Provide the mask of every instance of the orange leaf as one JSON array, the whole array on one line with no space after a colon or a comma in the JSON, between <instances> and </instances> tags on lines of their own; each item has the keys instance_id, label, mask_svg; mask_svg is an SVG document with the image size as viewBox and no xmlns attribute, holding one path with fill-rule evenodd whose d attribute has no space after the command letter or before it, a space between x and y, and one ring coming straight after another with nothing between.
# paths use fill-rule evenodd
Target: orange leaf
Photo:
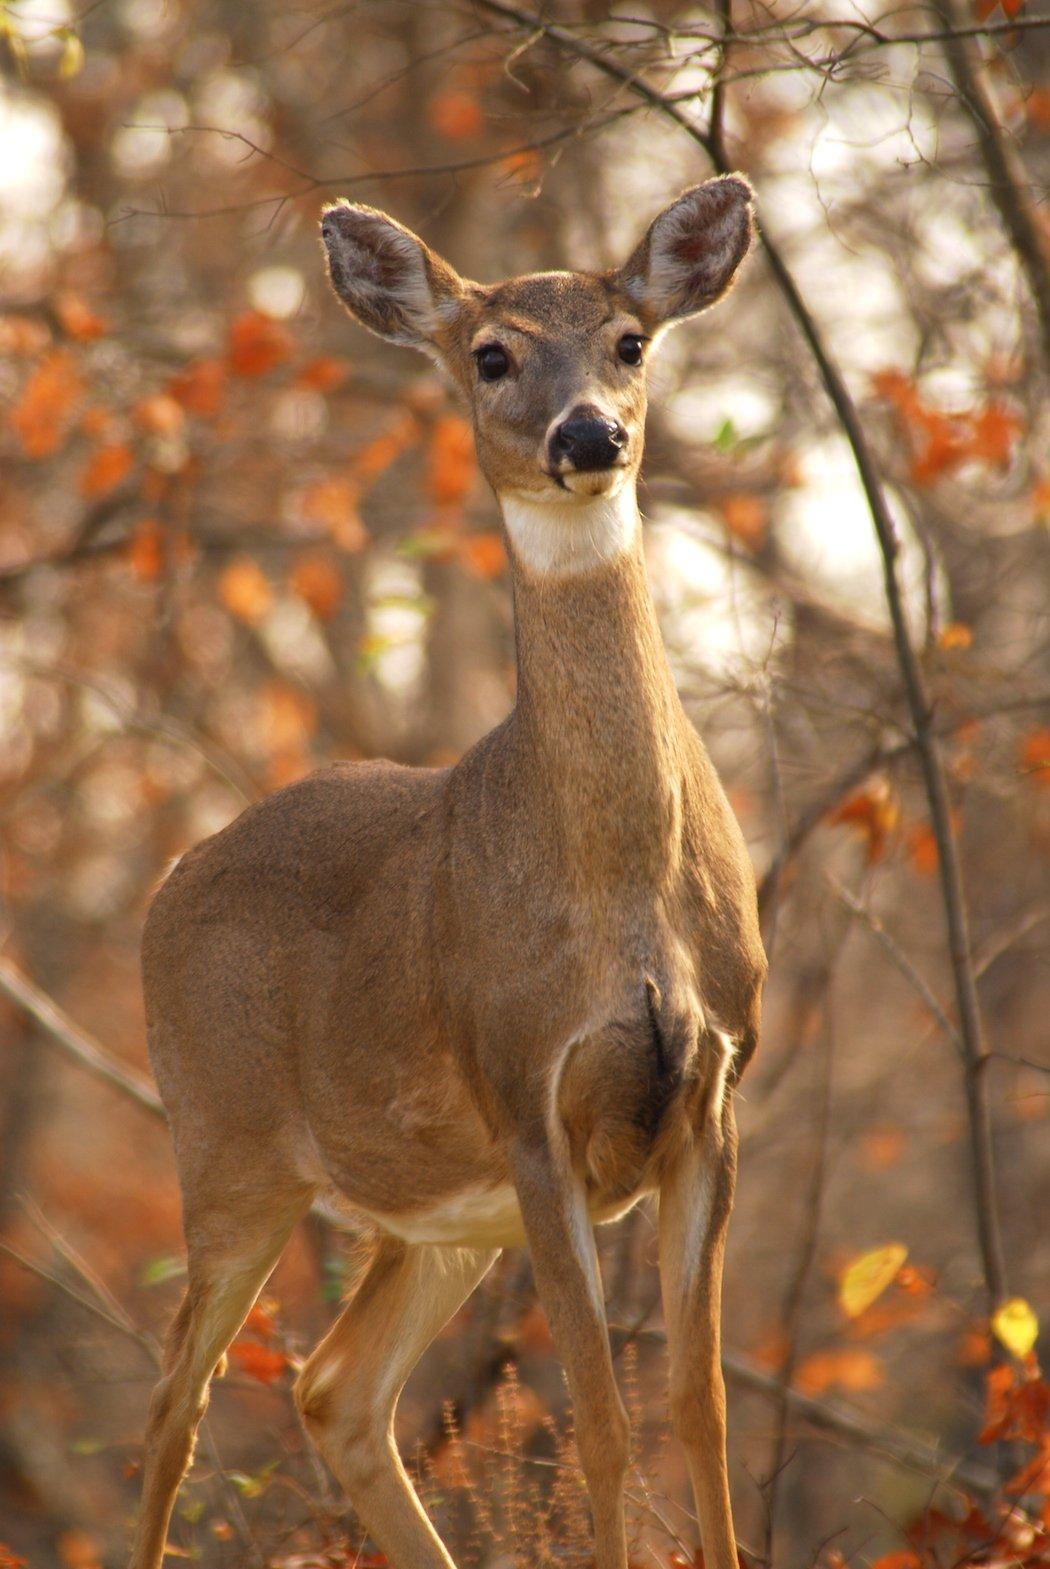
<instances>
[{"instance_id":1,"label":"orange leaf","mask_svg":"<svg viewBox=\"0 0 1050 1569\"><path fill-rule=\"evenodd\" d=\"M513 176L527 185L538 181L542 168L542 162L539 154L535 149L519 148L510 152L500 159L499 166L506 174Z\"/></svg>"},{"instance_id":2,"label":"orange leaf","mask_svg":"<svg viewBox=\"0 0 1050 1569\"><path fill-rule=\"evenodd\" d=\"M930 1295L935 1288L936 1276L930 1269L906 1264L899 1271L896 1280L897 1289L912 1297L924 1297Z\"/></svg>"},{"instance_id":3,"label":"orange leaf","mask_svg":"<svg viewBox=\"0 0 1050 1569\"><path fill-rule=\"evenodd\" d=\"M1050 1433L1043 1436L1036 1454L1032 1460L1015 1475L1005 1483L1005 1492L1014 1495L1021 1495L1032 1492L1050 1495Z\"/></svg>"},{"instance_id":4,"label":"orange leaf","mask_svg":"<svg viewBox=\"0 0 1050 1569\"><path fill-rule=\"evenodd\" d=\"M430 124L440 135L450 140L466 140L478 134L483 129L484 119L480 106L475 98L462 90L450 89L431 98L427 110L427 117Z\"/></svg>"},{"instance_id":5,"label":"orange leaf","mask_svg":"<svg viewBox=\"0 0 1050 1569\"><path fill-rule=\"evenodd\" d=\"M470 572L484 580L491 580L501 575L507 564L506 552L501 536L495 531L464 536L459 546L459 557Z\"/></svg>"},{"instance_id":6,"label":"orange leaf","mask_svg":"<svg viewBox=\"0 0 1050 1569\"><path fill-rule=\"evenodd\" d=\"M885 1170L898 1162L903 1154L905 1146L905 1138L903 1133L898 1127L872 1128L861 1137L860 1145L865 1165L871 1170Z\"/></svg>"},{"instance_id":7,"label":"orange leaf","mask_svg":"<svg viewBox=\"0 0 1050 1569\"><path fill-rule=\"evenodd\" d=\"M1029 91L1022 104L1023 111L1030 124L1039 131L1045 133L1050 132L1050 88L1034 87Z\"/></svg>"},{"instance_id":8,"label":"orange leaf","mask_svg":"<svg viewBox=\"0 0 1050 1569\"><path fill-rule=\"evenodd\" d=\"M70 1530L60 1534L56 1543L58 1555L65 1569L101 1569L98 1548L94 1539L85 1532L77 1530Z\"/></svg>"},{"instance_id":9,"label":"orange leaf","mask_svg":"<svg viewBox=\"0 0 1050 1569\"><path fill-rule=\"evenodd\" d=\"M304 363L297 372L295 378L295 385L300 388L319 391L324 393L334 390L343 384L349 375L349 368L345 361L333 356L319 356Z\"/></svg>"},{"instance_id":10,"label":"orange leaf","mask_svg":"<svg viewBox=\"0 0 1050 1569\"><path fill-rule=\"evenodd\" d=\"M181 429L185 419L185 411L181 403L172 396L164 394L156 394L140 400L133 408L133 417L142 428L152 433L162 435L172 435Z\"/></svg>"},{"instance_id":11,"label":"orange leaf","mask_svg":"<svg viewBox=\"0 0 1050 1569\"><path fill-rule=\"evenodd\" d=\"M953 621L945 625L939 632L937 636L937 644L943 650L968 649L973 645L973 632L971 627L961 622Z\"/></svg>"},{"instance_id":12,"label":"orange leaf","mask_svg":"<svg viewBox=\"0 0 1050 1569\"><path fill-rule=\"evenodd\" d=\"M293 348L291 336L281 324L255 310L246 310L231 323L228 335L227 363L234 374L245 378L262 376L289 358Z\"/></svg>"},{"instance_id":13,"label":"orange leaf","mask_svg":"<svg viewBox=\"0 0 1050 1569\"><path fill-rule=\"evenodd\" d=\"M301 493L300 503L304 519L321 525L343 549L352 552L362 549L368 538L357 509L358 488L354 480L346 476L335 476L311 485Z\"/></svg>"},{"instance_id":14,"label":"orange leaf","mask_svg":"<svg viewBox=\"0 0 1050 1569\"><path fill-rule=\"evenodd\" d=\"M70 412L84 390L72 353L56 349L48 352L41 360L25 385L11 415L11 424L28 457L37 458L49 455L58 448L67 431Z\"/></svg>"},{"instance_id":15,"label":"orange leaf","mask_svg":"<svg viewBox=\"0 0 1050 1569\"><path fill-rule=\"evenodd\" d=\"M14 1553L6 1544L0 1543L0 1569L26 1569L27 1561Z\"/></svg>"},{"instance_id":16,"label":"orange leaf","mask_svg":"<svg viewBox=\"0 0 1050 1569\"><path fill-rule=\"evenodd\" d=\"M914 417L922 410L922 403L914 381L903 373L894 369L887 369L873 374L872 385L877 395L894 406L899 413L907 417Z\"/></svg>"},{"instance_id":17,"label":"orange leaf","mask_svg":"<svg viewBox=\"0 0 1050 1569\"><path fill-rule=\"evenodd\" d=\"M1050 521L1050 478L1044 478L1036 483L1031 493L1031 500L1034 518Z\"/></svg>"},{"instance_id":18,"label":"orange leaf","mask_svg":"<svg viewBox=\"0 0 1050 1569\"><path fill-rule=\"evenodd\" d=\"M1014 441L1024 427L1018 417L997 404L989 404L986 408L972 418L971 433L966 445L967 455L996 466L1004 467L1009 463Z\"/></svg>"},{"instance_id":19,"label":"orange leaf","mask_svg":"<svg viewBox=\"0 0 1050 1569\"><path fill-rule=\"evenodd\" d=\"M273 1384L279 1380L289 1365L287 1357L278 1350L247 1340L238 1339L233 1342L229 1349L230 1359L243 1373L265 1384Z\"/></svg>"},{"instance_id":20,"label":"orange leaf","mask_svg":"<svg viewBox=\"0 0 1050 1569\"><path fill-rule=\"evenodd\" d=\"M1031 784L1044 788L1050 788L1050 727L1042 727L1030 731L1021 743L1020 756L1022 769Z\"/></svg>"},{"instance_id":21,"label":"orange leaf","mask_svg":"<svg viewBox=\"0 0 1050 1569\"><path fill-rule=\"evenodd\" d=\"M398 421L391 429L381 432L364 445L352 458L352 471L360 479L366 481L373 480L388 469L417 434L416 421L409 415Z\"/></svg>"},{"instance_id":22,"label":"orange leaf","mask_svg":"<svg viewBox=\"0 0 1050 1569\"><path fill-rule=\"evenodd\" d=\"M939 854L936 838L930 826L925 823L917 823L908 830L906 841L906 853L913 869L922 876L934 876L939 868Z\"/></svg>"},{"instance_id":23,"label":"orange leaf","mask_svg":"<svg viewBox=\"0 0 1050 1569\"><path fill-rule=\"evenodd\" d=\"M299 556L292 568L289 578L289 585L294 593L307 605L318 619L325 621L330 620L342 600L344 589L343 577L328 556L319 551L305 553Z\"/></svg>"},{"instance_id":24,"label":"orange leaf","mask_svg":"<svg viewBox=\"0 0 1050 1569\"><path fill-rule=\"evenodd\" d=\"M186 412L204 418L214 418L220 410L227 371L220 361L213 359L203 359L192 363L170 379L167 385L167 392Z\"/></svg>"},{"instance_id":25,"label":"orange leaf","mask_svg":"<svg viewBox=\"0 0 1050 1569\"><path fill-rule=\"evenodd\" d=\"M517 1328L517 1338L524 1349L532 1353L551 1354L554 1350L554 1344L546 1314L540 1303L533 1303L520 1317Z\"/></svg>"},{"instance_id":26,"label":"orange leaf","mask_svg":"<svg viewBox=\"0 0 1050 1569\"><path fill-rule=\"evenodd\" d=\"M317 717L314 703L302 689L282 680L274 680L265 684L260 693L260 720L267 752L278 754L297 752L315 729Z\"/></svg>"},{"instance_id":27,"label":"orange leaf","mask_svg":"<svg viewBox=\"0 0 1050 1569\"><path fill-rule=\"evenodd\" d=\"M925 1304L924 1298L920 1294L895 1292L891 1295L876 1302L850 1323L848 1331L851 1340L869 1340L888 1333L914 1321L923 1315Z\"/></svg>"},{"instance_id":28,"label":"orange leaf","mask_svg":"<svg viewBox=\"0 0 1050 1569\"><path fill-rule=\"evenodd\" d=\"M114 433L117 427L117 423L112 412L102 407L96 406L85 410L79 419L78 428L81 433L93 440L101 443L116 440Z\"/></svg>"},{"instance_id":29,"label":"orange leaf","mask_svg":"<svg viewBox=\"0 0 1050 1569\"><path fill-rule=\"evenodd\" d=\"M134 462L134 455L126 443L117 442L98 447L81 471L78 483L81 494L87 497L98 497L108 494L118 487L132 469Z\"/></svg>"},{"instance_id":30,"label":"orange leaf","mask_svg":"<svg viewBox=\"0 0 1050 1569\"><path fill-rule=\"evenodd\" d=\"M815 1395L834 1387L854 1392L863 1392L879 1387L884 1381L884 1371L878 1359L867 1349L848 1347L818 1352L805 1359L796 1370L795 1384L802 1392Z\"/></svg>"},{"instance_id":31,"label":"orange leaf","mask_svg":"<svg viewBox=\"0 0 1050 1569\"><path fill-rule=\"evenodd\" d=\"M924 439L911 464L910 474L914 484L923 485L958 467L968 455L968 444L947 416L935 411L922 411L919 423Z\"/></svg>"},{"instance_id":32,"label":"orange leaf","mask_svg":"<svg viewBox=\"0 0 1050 1569\"><path fill-rule=\"evenodd\" d=\"M903 1550L884 1555L877 1560L871 1565L871 1569L921 1569L921 1560L915 1552L910 1550Z\"/></svg>"},{"instance_id":33,"label":"orange leaf","mask_svg":"<svg viewBox=\"0 0 1050 1569\"><path fill-rule=\"evenodd\" d=\"M984 1428L978 1437L978 1443L987 1444L1003 1439L1018 1439L1035 1443L1042 1441L1050 1415L1050 1387L1033 1371L1007 1362L989 1370L986 1379L986 1412Z\"/></svg>"},{"instance_id":34,"label":"orange leaf","mask_svg":"<svg viewBox=\"0 0 1050 1569\"><path fill-rule=\"evenodd\" d=\"M748 493L740 493L726 497L721 503L720 507L726 527L750 549L755 550L762 546L767 534L769 518L768 506L762 497Z\"/></svg>"},{"instance_id":35,"label":"orange leaf","mask_svg":"<svg viewBox=\"0 0 1050 1569\"><path fill-rule=\"evenodd\" d=\"M898 826L900 819L899 803L885 780L874 784L866 790L849 797L830 813L827 820L831 825L845 825L854 829L867 841L866 858L869 864L877 862L884 854L888 838Z\"/></svg>"},{"instance_id":36,"label":"orange leaf","mask_svg":"<svg viewBox=\"0 0 1050 1569\"><path fill-rule=\"evenodd\" d=\"M260 1298L252 1307L245 1322L244 1329L252 1331L262 1339L272 1338L276 1331L275 1316L278 1304L271 1298Z\"/></svg>"},{"instance_id":37,"label":"orange leaf","mask_svg":"<svg viewBox=\"0 0 1050 1569\"><path fill-rule=\"evenodd\" d=\"M0 354L25 357L35 355L46 349L50 341L50 334L45 323L33 317L9 315L0 317Z\"/></svg>"},{"instance_id":38,"label":"orange leaf","mask_svg":"<svg viewBox=\"0 0 1050 1569\"><path fill-rule=\"evenodd\" d=\"M427 457L427 489L432 500L438 505L453 506L462 504L472 488L477 471L471 429L463 419L455 415L448 415L436 420L431 437Z\"/></svg>"},{"instance_id":39,"label":"orange leaf","mask_svg":"<svg viewBox=\"0 0 1050 1569\"><path fill-rule=\"evenodd\" d=\"M133 574L145 582L155 581L160 575L164 564L164 535L160 524L156 518L148 518L139 523L126 547L126 556Z\"/></svg>"},{"instance_id":40,"label":"orange leaf","mask_svg":"<svg viewBox=\"0 0 1050 1569\"><path fill-rule=\"evenodd\" d=\"M251 558L242 556L235 559L221 573L218 582L219 598L228 610L239 619L251 625L259 623L269 611L272 601L272 593L269 581L257 563Z\"/></svg>"},{"instance_id":41,"label":"orange leaf","mask_svg":"<svg viewBox=\"0 0 1050 1569\"><path fill-rule=\"evenodd\" d=\"M991 1358L992 1350L990 1337L986 1327L971 1325L960 1336L956 1345L955 1360L958 1365L969 1368L987 1366Z\"/></svg>"},{"instance_id":42,"label":"orange leaf","mask_svg":"<svg viewBox=\"0 0 1050 1569\"><path fill-rule=\"evenodd\" d=\"M80 295L67 291L56 296L54 303L55 312L63 329L69 336L82 341L88 341L104 335L109 325L105 319L90 309Z\"/></svg>"},{"instance_id":43,"label":"orange leaf","mask_svg":"<svg viewBox=\"0 0 1050 1569\"><path fill-rule=\"evenodd\" d=\"M781 1326L774 1326L761 1336L752 1348L752 1359L761 1367L778 1373L785 1365L791 1349L791 1340L787 1331Z\"/></svg>"}]
</instances>

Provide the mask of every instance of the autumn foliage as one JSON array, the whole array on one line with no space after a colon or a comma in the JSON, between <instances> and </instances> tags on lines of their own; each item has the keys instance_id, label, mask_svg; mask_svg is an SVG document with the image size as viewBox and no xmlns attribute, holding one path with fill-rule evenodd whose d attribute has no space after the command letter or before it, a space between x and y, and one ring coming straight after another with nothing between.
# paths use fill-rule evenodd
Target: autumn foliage
<instances>
[{"instance_id":1,"label":"autumn foliage","mask_svg":"<svg viewBox=\"0 0 1050 1569\"><path fill-rule=\"evenodd\" d=\"M733 1494L745 1564L816 1569L1031 1569L1050 1562L1050 1396L1047 1385L1048 1018L1050 333L1040 301L1050 123L1045 24L1029 0L981 0L957 9L974 81L960 86L943 10L755 7L706 5L396 6L59 5L0 4L0 272L0 1558L0 1569L95 1569L125 1561L151 1383L186 1279L169 1137L151 1104L137 957L146 906L173 861L264 795L334 761L449 766L508 713L517 684L508 542L475 454L470 410L428 360L355 328L330 293L316 231L320 205L337 195L387 207L471 279L621 263L663 200L708 174L713 109L728 161L753 179L763 238L729 299L653 347L642 506L648 568L675 680L725 783L754 860L770 967L761 1044L739 1088L740 1176L726 1263L725 1355ZM593 1548L565 1381L524 1252L507 1250L407 1384L396 1437L460 1569L593 1569ZM210 1569L387 1569L307 1443L290 1393L298 1370L353 1288L370 1244L314 1213L302 1226L230 1349L171 1529L171 1555ZM631 1413L630 1569L700 1569L686 1466L670 1436L655 1204L596 1233L618 1377ZM850 419L884 497L900 603L894 623ZM147 1087L143 1102L70 1055L85 1034ZM959 969L973 976L981 1054L966 1063ZM990 1294L983 1231L998 1232L1006 1279ZM996 1202L983 1212L973 1193L978 1154L994 1169ZM900 657L903 635L925 688L917 705ZM48 1005L29 1013L10 977L34 983ZM945 796L932 811L931 747Z\"/></svg>"}]
</instances>

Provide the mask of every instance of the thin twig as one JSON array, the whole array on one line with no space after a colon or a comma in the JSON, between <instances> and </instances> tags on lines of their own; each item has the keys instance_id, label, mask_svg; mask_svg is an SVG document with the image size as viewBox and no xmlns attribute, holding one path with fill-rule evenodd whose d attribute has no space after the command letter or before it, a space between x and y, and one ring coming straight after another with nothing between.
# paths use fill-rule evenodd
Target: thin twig
<instances>
[{"instance_id":1,"label":"thin twig","mask_svg":"<svg viewBox=\"0 0 1050 1569\"><path fill-rule=\"evenodd\" d=\"M247 152L277 166L301 182L297 189L248 201L198 209L124 209L119 217L110 221L110 226L137 217L173 218L186 220L229 215L275 204L279 206L317 192L406 179L460 174L511 161L507 167L513 168L513 160L528 153L542 151L562 143L605 128L637 112L637 106L624 106L591 120L574 119L572 123L521 145L482 155L435 164L320 176L294 168L241 132L226 127L196 124L181 127L151 126L140 128L162 130L171 135L209 134L242 144Z\"/></svg>"},{"instance_id":2,"label":"thin twig","mask_svg":"<svg viewBox=\"0 0 1050 1569\"><path fill-rule=\"evenodd\" d=\"M115 1316L98 1302L77 1291L58 1276L24 1254L8 1243L0 1240L0 1251L10 1257L21 1267L52 1285L69 1299L119 1333L132 1339L148 1354L155 1365L159 1365L159 1350L152 1338Z\"/></svg>"},{"instance_id":3,"label":"thin twig","mask_svg":"<svg viewBox=\"0 0 1050 1569\"><path fill-rule=\"evenodd\" d=\"M0 989L29 1014L72 1059L119 1090L152 1116L165 1118L163 1103L147 1079L114 1058L96 1041L77 1026L49 996L28 980L9 959L0 955Z\"/></svg>"},{"instance_id":4,"label":"thin twig","mask_svg":"<svg viewBox=\"0 0 1050 1569\"><path fill-rule=\"evenodd\" d=\"M813 1155L810 1176L803 1202L804 1206L801 1244L784 1297L780 1317L786 1337L786 1350L780 1371L782 1388L776 1407L774 1437L764 1489L766 1507L765 1563L773 1564L775 1560L776 1517L782 1479L791 1458L788 1454L789 1392L798 1362L802 1307L816 1257L824 1203L832 1096L834 1052L834 1035L825 1005L823 1023L824 1049L813 1136ZM841 935L835 952L841 947Z\"/></svg>"},{"instance_id":5,"label":"thin twig","mask_svg":"<svg viewBox=\"0 0 1050 1569\"><path fill-rule=\"evenodd\" d=\"M918 748L915 736L908 735L890 745L876 744L844 769L824 792L800 812L798 818L784 836L759 884L758 895L759 912L765 928L775 904L784 871L808 839L843 798L854 791L876 770L888 767ZM968 717L977 720L1045 706L1049 698L1045 692L976 709ZM947 738L958 729L960 721L958 716L936 724L936 734Z\"/></svg>"},{"instance_id":6,"label":"thin twig","mask_svg":"<svg viewBox=\"0 0 1050 1569\"><path fill-rule=\"evenodd\" d=\"M199 736L189 727L163 714L155 719L146 718L101 679L61 665L50 665L17 655L0 652L0 662L33 677L61 682L93 693L122 720L128 731L160 739L167 744L182 746L196 753L245 805L258 800L261 793L239 763L213 742Z\"/></svg>"},{"instance_id":7,"label":"thin twig","mask_svg":"<svg viewBox=\"0 0 1050 1569\"><path fill-rule=\"evenodd\" d=\"M824 880L840 902L866 926L894 965L916 991L948 1039L961 1051L962 1045L958 1031L929 985L908 957L890 935L881 921L846 888L829 874Z\"/></svg>"}]
</instances>

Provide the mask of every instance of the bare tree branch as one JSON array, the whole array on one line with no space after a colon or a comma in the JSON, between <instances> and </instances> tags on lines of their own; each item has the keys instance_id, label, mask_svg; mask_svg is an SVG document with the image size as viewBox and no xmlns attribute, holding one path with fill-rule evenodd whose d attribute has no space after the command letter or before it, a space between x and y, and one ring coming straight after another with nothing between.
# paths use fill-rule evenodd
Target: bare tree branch
<instances>
[{"instance_id":1,"label":"bare tree branch","mask_svg":"<svg viewBox=\"0 0 1050 1569\"><path fill-rule=\"evenodd\" d=\"M877 539L894 644L921 766L939 862L939 872L965 1065L964 1082L968 1113L978 1241L987 1293L993 1306L1006 1296L1006 1269L1000 1229L989 1101L983 1069L988 1059L972 963L967 912L946 776L920 659L911 641L898 572L900 541L861 415L850 394L843 375L778 246L763 229L761 238L775 281L808 346L841 427L849 443ZM710 134L668 98L618 61L560 27L545 23L540 16L499 0L474 0L474 5L530 28L539 28L553 42L611 78L617 79L683 130L707 155L718 174L732 173L730 162L713 147Z\"/></svg>"},{"instance_id":2,"label":"bare tree branch","mask_svg":"<svg viewBox=\"0 0 1050 1569\"><path fill-rule=\"evenodd\" d=\"M0 989L34 1019L52 1040L80 1065L104 1080L154 1116L165 1118L162 1102L147 1079L119 1062L71 1020L48 996L25 977L7 958L0 956Z\"/></svg>"},{"instance_id":3,"label":"bare tree branch","mask_svg":"<svg viewBox=\"0 0 1050 1569\"><path fill-rule=\"evenodd\" d=\"M918 1437L887 1424L872 1421L862 1413L837 1402L825 1400L785 1385L783 1379L762 1369L742 1353L723 1350L722 1364L725 1377L740 1387L778 1403L783 1401L791 1414L821 1432L832 1434L880 1455L894 1464L959 1484L983 1495L993 1494L999 1486L997 1475L989 1468L945 1454ZM664 1345L665 1337L663 1330L610 1327L615 1349L622 1350L627 1339Z\"/></svg>"},{"instance_id":4,"label":"bare tree branch","mask_svg":"<svg viewBox=\"0 0 1050 1569\"><path fill-rule=\"evenodd\" d=\"M973 123L980 153L988 175L990 195L998 210L1027 279L1038 314L1046 366L1050 372L1050 261L1035 215L1025 195L1026 177L1016 150L1004 132L987 73L972 42L972 36L959 26L956 0L935 0L936 8L944 22L944 52L962 104Z\"/></svg>"}]
</instances>

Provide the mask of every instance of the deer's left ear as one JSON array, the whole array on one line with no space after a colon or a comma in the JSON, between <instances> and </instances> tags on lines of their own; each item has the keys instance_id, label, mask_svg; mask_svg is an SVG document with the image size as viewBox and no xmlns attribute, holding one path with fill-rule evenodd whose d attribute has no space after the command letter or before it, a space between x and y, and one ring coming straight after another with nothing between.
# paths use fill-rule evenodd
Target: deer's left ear
<instances>
[{"instance_id":1,"label":"deer's left ear","mask_svg":"<svg viewBox=\"0 0 1050 1569\"><path fill-rule=\"evenodd\" d=\"M752 242L754 227L751 186L741 175L726 175L689 189L655 218L647 233L615 278L643 315L657 323L673 321L696 313L716 302L729 287Z\"/></svg>"}]
</instances>

